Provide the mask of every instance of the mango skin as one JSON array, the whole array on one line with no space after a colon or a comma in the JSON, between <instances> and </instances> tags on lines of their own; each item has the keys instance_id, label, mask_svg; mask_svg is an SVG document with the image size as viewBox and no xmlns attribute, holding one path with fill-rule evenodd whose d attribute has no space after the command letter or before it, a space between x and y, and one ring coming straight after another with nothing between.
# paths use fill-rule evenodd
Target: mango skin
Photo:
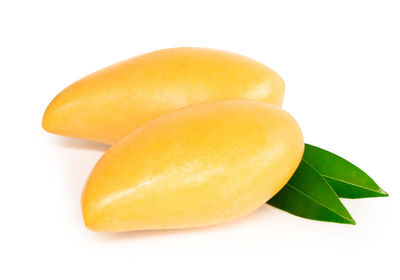
<instances>
[{"instance_id":1,"label":"mango skin","mask_svg":"<svg viewBox=\"0 0 400 280\"><path fill-rule=\"evenodd\" d=\"M105 232L118 232L138 230L184 228L197 227L222 223L247 214L261 206L284 186L295 171L302 157L304 146L301 130L295 120L285 111L279 107L262 102L243 100L227 100L194 105L174 111L150 122L138 129L109 149L97 163L88 179L82 195L82 211L85 224L91 230Z\"/></svg>"},{"instance_id":2,"label":"mango skin","mask_svg":"<svg viewBox=\"0 0 400 280\"><path fill-rule=\"evenodd\" d=\"M151 120L175 109L198 103L228 99L246 99L262 101L278 105L283 103L284 83L281 77L272 70L262 64L243 56L223 51L200 48L175 48L161 50L149 53L126 60L93 73L74 83L59 93L48 106L43 116L42 125L45 130L52 133L113 144L139 127Z\"/></svg>"}]
</instances>

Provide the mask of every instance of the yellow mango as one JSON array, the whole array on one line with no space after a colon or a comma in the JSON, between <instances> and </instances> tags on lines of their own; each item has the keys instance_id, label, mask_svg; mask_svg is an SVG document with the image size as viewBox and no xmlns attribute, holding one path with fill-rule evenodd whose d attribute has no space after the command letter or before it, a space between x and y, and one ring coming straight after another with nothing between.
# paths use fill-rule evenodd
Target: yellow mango
<instances>
[{"instance_id":1,"label":"yellow mango","mask_svg":"<svg viewBox=\"0 0 400 280\"><path fill-rule=\"evenodd\" d=\"M246 99L262 101L278 105L282 105L284 89L284 83L280 76L272 70L262 64L243 56L223 51L200 48L176 48L156 51L129 59L103 69L85 77L66 88L55 97L46 109L42 122L43 128L49 132L62 135L87 139L113 144L139 127L151 120L173 110L193 104L226 99Z\"/></svg>"},{"instance_id":2,"label":"yellow mango","mask_svg":"<svg viewBox=\"0 0 400 280\"><path fill-rule=\"evenodd\" d=\"M295 171L302 157L304 146L301 130L296 122L288 113L277 106L262 102L243 100L225 100L193 105L173 111L149 122L132 133L110 148L97 163L88 179L82 195L82 211L85 224L89 229L105 232L117 232L138 230L198 227L225 222L249 213L261 206L284 186Z\"/></svg>"}]
</instances>

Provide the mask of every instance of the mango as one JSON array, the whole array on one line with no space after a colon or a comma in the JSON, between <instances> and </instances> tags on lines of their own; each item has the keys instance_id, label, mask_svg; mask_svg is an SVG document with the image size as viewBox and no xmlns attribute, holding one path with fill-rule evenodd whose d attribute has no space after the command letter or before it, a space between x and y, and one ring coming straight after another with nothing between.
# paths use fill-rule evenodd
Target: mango
<instances>
[{"instance_id":1,"label":"mango","mask_svg":"<svg viewBox=\"0 0 400 280\"><path fill-rule=\"evenodd\" d=\"M304 146L301 130L293 117L279 107L268 103L246 100L223 100L193 105L173 111L149 122L136 130L108 150L96 164L86 183L81 199L83 218L86 225L91 230L105 232L120 232L138 230L183 228L206 226L225 222L245 215L257 209L278 192L288 181L298 166L302 157Z\"/></svg>"},{"instance_id":2,"label":"mango","mask_svg":"<svg viewBox=\"0 0 400 280\"><path fill-rule=\"evenodd\" d=\"M173 110L197 103L228 99L247 99L267 102L272 104L281 105L283 100L284 88L284 83L280 76L272 70L262 64L243 56L223 51L200 48L172 48L153 52L129 59L103 69L85 77L66 88L57 95L48 106L43 116L42 125L46 131L61 135L93 140L110 144L114 144L137 128L151 120Z\"/></svg>"}]
</instances>

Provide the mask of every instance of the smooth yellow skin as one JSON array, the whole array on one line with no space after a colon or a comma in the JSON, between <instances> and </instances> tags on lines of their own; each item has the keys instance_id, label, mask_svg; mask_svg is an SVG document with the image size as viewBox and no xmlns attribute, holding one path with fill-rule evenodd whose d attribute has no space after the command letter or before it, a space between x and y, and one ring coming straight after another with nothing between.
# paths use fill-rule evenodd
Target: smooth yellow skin
<instances>
[{"instance_id":1,"label":"smooth yellow skin","mask_svg":"<svg viewBox=\"0 0 400 280\"><path fill-rule=\"evenodd\" d=\"M156 51L129 59L96 72L72 84L57 95L49 105L44 115L42 125L45 130L57 134L93 140L106 143L113 144L139 127L151 120L173 110L195 104L217 100L232 99L246 99L262 101L278 105L282 105L284 90L284 83L280 76L272 70L262 64L243 56L223 51L200 48L175 48Z\"/></svg>"},{"instance_id":2,"label":"smooth yellow skin","mask_svg":"<svg viewBox=\"0 0 400 280\"><path fill-rule=\"evenodd\" d=\"M84 222L89 229L105 232L117 232L137 230L197 227L220 223L242 216L253 211L262 205L285 185L295 171L301 159L304 148L302 133L297 123L288 113L277 106L261 102L242 100L225 100L194 105L171 112L146 124L109 149L97 163L88 180L82 195L82 207Z\"/></svg>"}]
</instances>

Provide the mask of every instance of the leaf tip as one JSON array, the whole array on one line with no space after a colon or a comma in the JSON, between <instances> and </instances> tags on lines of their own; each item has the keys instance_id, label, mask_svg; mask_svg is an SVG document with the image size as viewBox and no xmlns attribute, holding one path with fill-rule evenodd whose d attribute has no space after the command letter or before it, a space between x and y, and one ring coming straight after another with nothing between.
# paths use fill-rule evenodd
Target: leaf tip
<instances>
[{"instance_id":1,"label":"leaf tip","mask_svg":"<svg viewBox=\"0 0 400 280\"><path fill-rule=\"evenodd\" d=\"M382 189L381 190L382 197L388 197L389 195L387 192Z\"/></svg>"},{"instance_id":2,"label":"leaf tip","mask_svg":"<svg viewBox=\"0 0 400 280\"><path fill-rule=\"evenodd\" d=\"M350 214L347 215L349 216L345 218L345 223L353 225L356 225L356 221L354 220Z\"/></svg>"},{"instance_id":3,"label":"leaf tip","mask_svg":"<svg viewBox=\"0 0 400 280\"><path fill-rule=\"evenodd\" d=\"M356 221L353 219L352 218L349 222L349 224L354 225L356 225Z\"/></svg>"},{"instance_id":4,"label":"leaf tip","mask_svg":"<svg viewBox=\"0 0 400 280\"><path fill-rule=\"evenodd\" d=\"M388 193L381 188L379 188L379 189L375 191L375 197L388 197L389 195Z\"/></svg>"}]
</instances>

